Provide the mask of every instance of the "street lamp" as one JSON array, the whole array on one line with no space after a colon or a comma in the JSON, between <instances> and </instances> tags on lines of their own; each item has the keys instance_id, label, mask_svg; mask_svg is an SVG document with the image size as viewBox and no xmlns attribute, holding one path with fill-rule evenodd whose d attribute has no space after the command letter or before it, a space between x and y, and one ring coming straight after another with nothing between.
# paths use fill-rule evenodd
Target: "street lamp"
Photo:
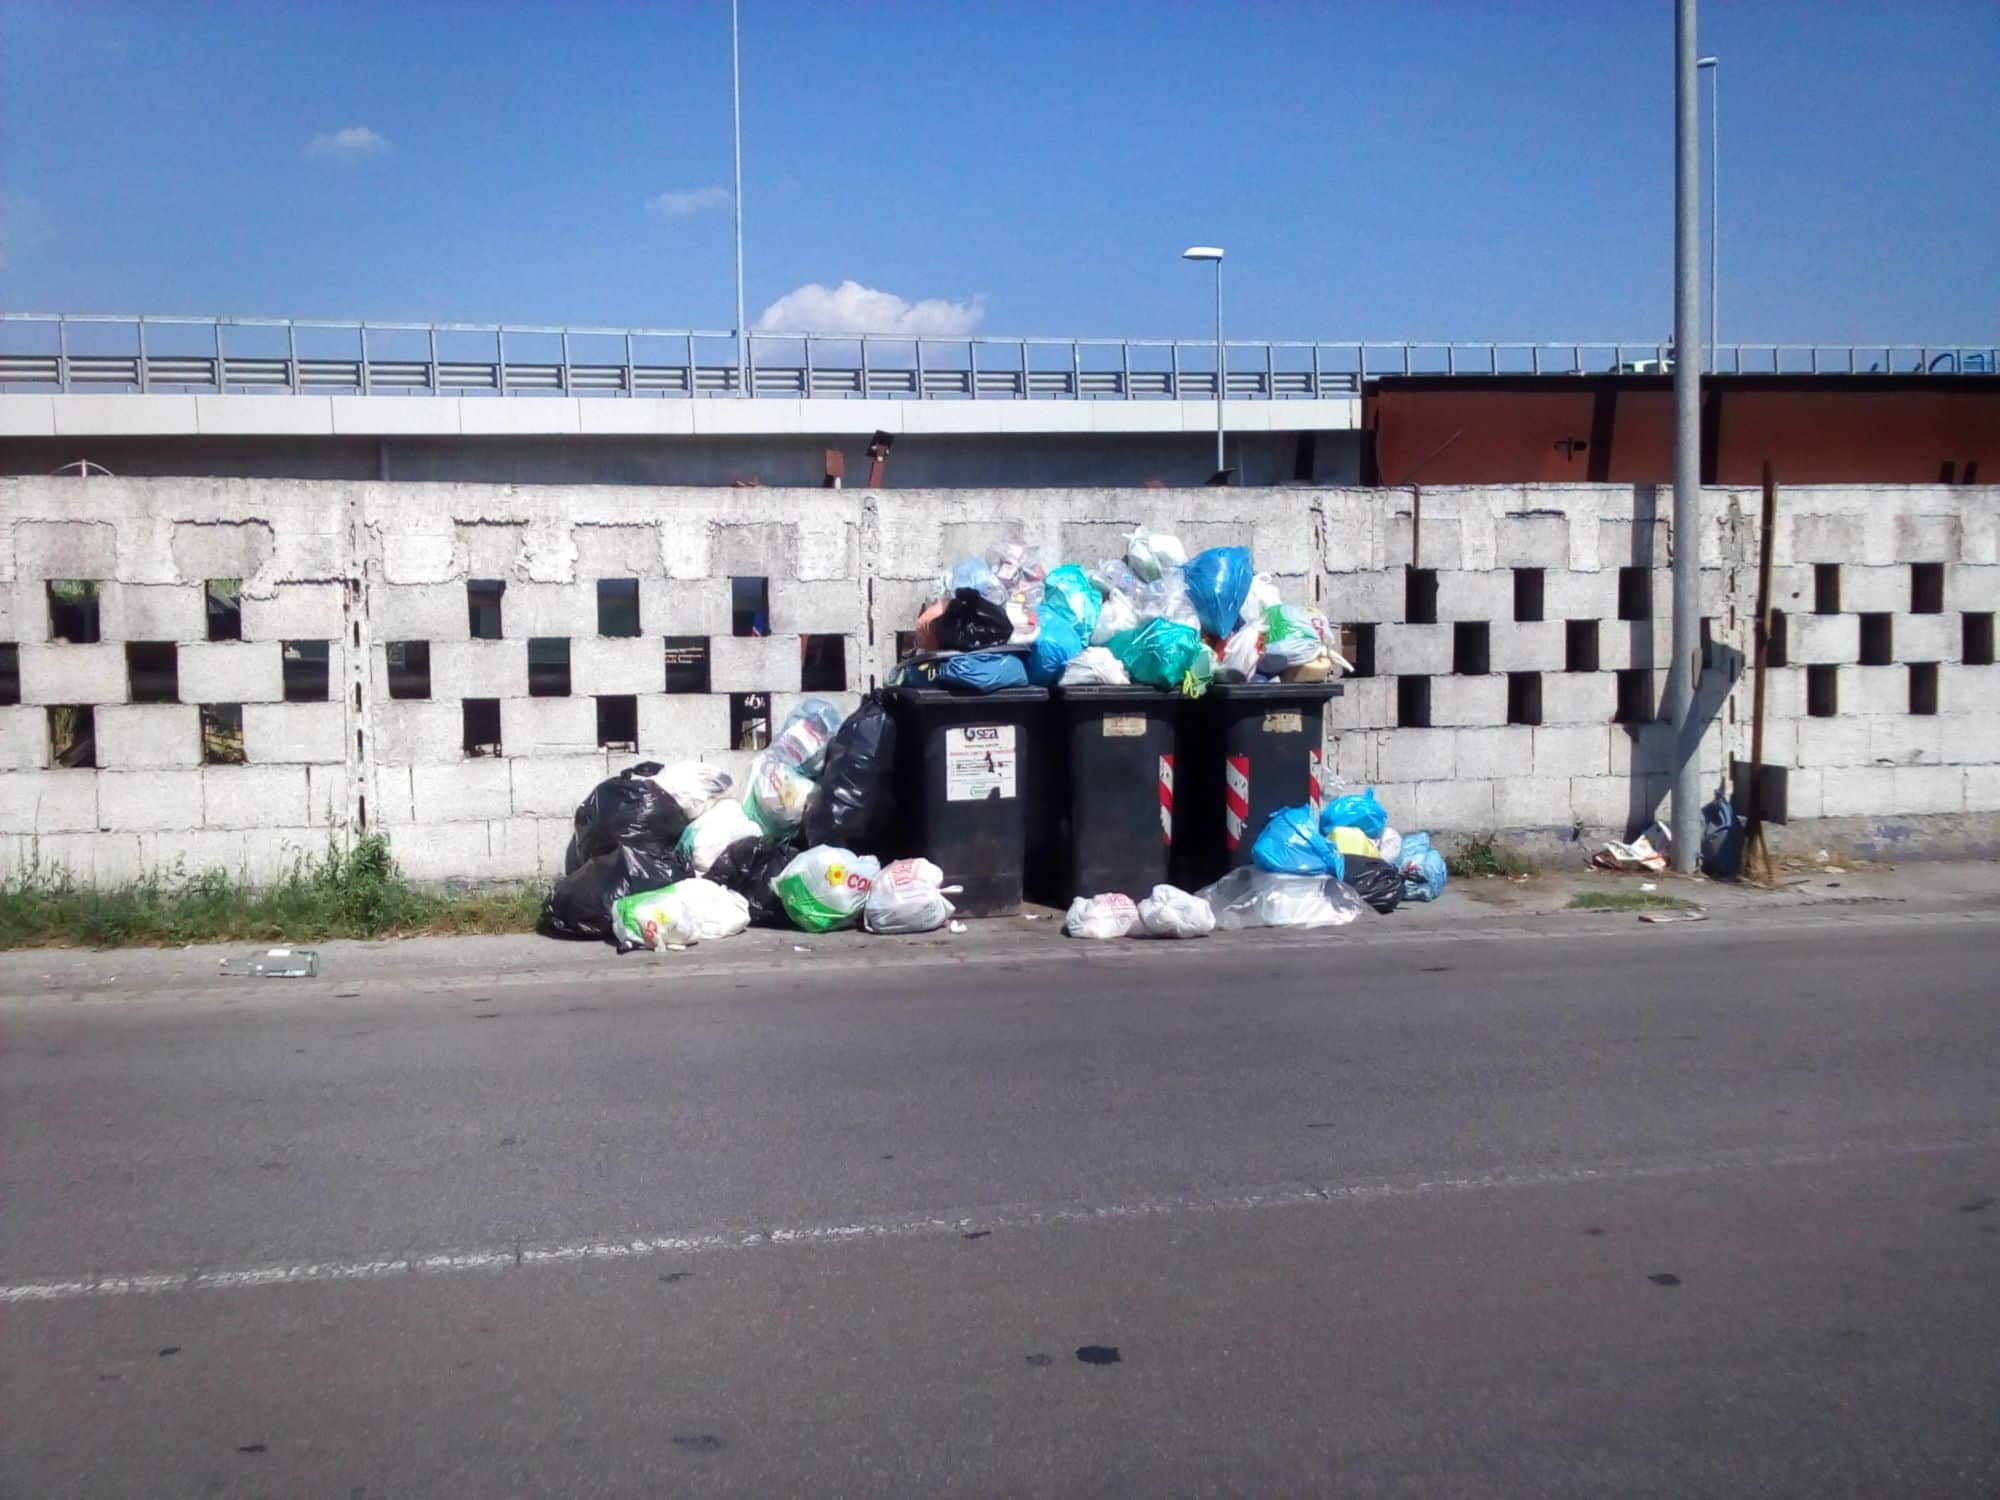
<instances>
[{"instance_id":1,"label":"street lamp","mask_svg":"<svg viewBox=\"0 0 2000 1500\"><path fill-rule=\"evenodd\" d=\"M734 162L734 190L733 194L736 298L736 335L738 372L737 393L740 398L755 394L749 388L744 276L740 62L740 32L737 0L731 0L732 80L732 107ZM690 371L690 394L694 376Z\"/></svg>"},{"instance_id":2,"label":"street lamp","mask_svg":"<svg viewBox=\"0 0 2000 1500\"><path fill-rule=\"evenodd\" d=\"M1185 260L1214 262L1215 272L1215 338L1216 360L1216 483L1227 483L1224 450L1224 400L1226 389L1226 355L1222 332L1221 290L1220 275L1225 252L1222 248L1209 246L1193 246L1182 252Z\"/></svg>"},{"instance_id":3,"label":"street lamp","mask_svg":"<svg viewBox=\"0 0 2000 1500\"><path fill-rule=\"evenodd\" d=\"M1697 70L1710 72L1711 125L1710 130L1710 275L1709 279L1710 373L1719 373L1720 352L1718 334L1719 220L1719 57L1708 56L1697 59Z\"/></svg>"}]
</instances>

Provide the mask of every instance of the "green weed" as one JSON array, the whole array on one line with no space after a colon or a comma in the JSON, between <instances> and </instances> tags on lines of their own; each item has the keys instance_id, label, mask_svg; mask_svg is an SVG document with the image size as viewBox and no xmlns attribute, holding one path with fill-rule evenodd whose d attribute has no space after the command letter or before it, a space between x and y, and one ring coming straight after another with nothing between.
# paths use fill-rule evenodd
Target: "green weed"
<instances>
[{"instance_id":1,"label":"green weed","mask_svg":"<svg viewBox=\"0 0 2000 1500\"><path fill-rule=\"evenodd\" d=\"M1456 851L1446 856L1447 871L1454 879L1480 876L1520 876L1534 873L1536 866L1533 861L1516 851L1499 844L1495 835L1488 834L1464 841Z\"/></svg>"},{"instance_id":2,"label":"green weed","mask_svg":"<svg viewBox=\"0 0 2000 1500\"><path fill-rule=\"evenodd\" d=\"M1655 892L1633 891L1591 891L1575 894L1569 902L1567 909L1585 911L1634 911L1668 909L1693 909L1697 903L1678 897Z\"/></svg>"}]
</instances>

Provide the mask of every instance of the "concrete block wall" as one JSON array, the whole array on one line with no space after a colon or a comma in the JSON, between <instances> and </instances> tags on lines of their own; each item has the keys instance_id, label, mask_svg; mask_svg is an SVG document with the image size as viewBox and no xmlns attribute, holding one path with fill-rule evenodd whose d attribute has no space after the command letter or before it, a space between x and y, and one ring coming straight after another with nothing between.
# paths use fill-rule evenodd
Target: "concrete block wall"
<instances>
[{"instance_id":1,"label":"concrete block wall","mask_svg":"<svg viewBox=\"0 0 2000 1500\"><path fill-rule=\"evenodd\" d=\"M361 829L386 832L406 870L427 880L525 878L559 868L575 803L595 780L635 758L702 758L742 775L755 741L738 732L747 711L775 726L805 692L804 636L831 636L844 686L821 691L846 708L893 667L898 641L952 559L1002 541L1032 545L1048 563L1115 556L1135 525L1165 527L1195 547L1246 541L1287 599L1317 604L1338 622L1374 626L1374 676L1350 679L1328 715L1327 764L1347 783L1377 785L1402 828L1625 833L1649 820L1665 795L1677 747L1653 714L1666 688L1672 538L1665 490L1583 486L1413 490L774 491L64 477L0 479L0 647L15 646L19 701L0 704L0 861L8 871L36 858L102 882L158 869L220 867L260 880ZM1966 618L2000 608L1994 489L1785 490L1775 542L1788 657L1768 683L1767 758L1791 765L1794 819L1991 828L2000 808L2000 684ZM1709 725L1696 750L1707 782L1748 749L1750 616L1754 604L1757 496L1719 489L1706 495L1699 546L1712 649L1698 687ZM48 592L51 579L97 583L99 641L55 640ZM173 646L179 701L136 701L124 646L134 640ZM49 713L67 704L92 707L94 767L52 766ZM205 584L242 579L241 640L209 640ZM600 581L636 581L639 633L600 634ZM667 692L667 639L706 647L708 690ZM242 764L222 764L202 727L204 704L240 712ZM632 699L638 753L600 736L599 698ZM764 582L762 634L736 635L731 579ZM502 583L498 637L475 636L468 584ZM530 640L567 642L567 694L530 669ZM1407 618L1407 568L1435 569L1435 620ZM1515 568L1541 569L1544 619L1515 620ZM1428 677L1428 722L1400 724L1399 678ZM1570 671L1570 621L1595 621L1596 667ZM1484 625L1488 671L1461 671L1456 630ZM1889 660L1862 662L1862 615L1888 616ZM428 682L391 672L389 652L416 641L428 648ZM299 702L305 679L300 642L325 646L324 693ZM1943 566L1942 612L1916 579L1911 564ZM1827 565L1839 568L1837 611L1813 612ZM1539 712L1517 692L1510 716L1509 673L1539 684Z\"/></svg>"}]
</instances>

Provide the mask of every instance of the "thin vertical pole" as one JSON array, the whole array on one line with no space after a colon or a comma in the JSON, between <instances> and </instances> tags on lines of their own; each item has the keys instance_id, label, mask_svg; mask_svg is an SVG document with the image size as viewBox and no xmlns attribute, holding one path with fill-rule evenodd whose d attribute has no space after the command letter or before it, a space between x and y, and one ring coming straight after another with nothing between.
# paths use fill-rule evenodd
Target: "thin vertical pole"
<instances>
[{"instance_id":1,"label":"thin vertical pole","mask_svg":"<svg viewBox=\"0 0 2000 1500\"><path fill-rule=\"evenodd\" d=\"M1720 67L1718 59L1710 69L1710 93L1711 111L1710 134L1710 267L1709 288L1710 372L1720 372L1719 317L1719 93Z\"/></svg>"},{"instance_id":2,"label":"thin vertical pole","mask_svg":"<svg viewBox=\"0 0 2000 1500\"><path fill-rule=\"evenodd\" d=\"M1699 762L1700 725L1694 719L1699 642L1698 572L1700 545L1699 423L1700 419L1699 150L1696 0L1677 0L1675 36L1675 347L1674 380L1675 412L1672 597L1672 658L1668 679L1669 712L1675 731L1671 813L1673 867L1684 875L1696 869L1701 826Z\"/></svg>"},{"instance_id":3,"label":"thin vertical pole","mask_svg":"<svg viewBox=\"0 0 2000 1500\"><path fill-rule=\"evenodd\" d=\"M1759 563L1754 644L1753 720L1749 778L1745 796L1745 867L1754 879L1767 883L1770 877L1769 856L1763 833L1763 810L1760 797L1764 754L1766 687L1772 614L1771 602L1776 498L1774 471L1768 458L1762 466L1762 502L1759 537Z\"/></svg>"},{"instance_id":4,"label":"thin vertical pole","mask_svg":"<svg viewBox=\"0 0 2000 1500\"><path fill-rule=\"evenodd\" d=\"M732 96L734 151L734 191L733 195L735 252L738 395L746 398L749 394L745 304L740 73L740 49L738 11L738 0L731 0L732 46Z\"/></svg>"},{"instance_id":5,"label":"thin vertical pole","mask_svg":"<svg viewBox=\"0 0 2000 1500\"><path fill-rule=\"evenodd\" d=\"M1215 261L1215 331L1217 387L1216 472L1220 483L1225 470L1224 435L1225 428L1224 403L1227 376L1226 349L1223 339L1221 278L1223 261L1218 257Z\"/></svg>"}]
</instances>

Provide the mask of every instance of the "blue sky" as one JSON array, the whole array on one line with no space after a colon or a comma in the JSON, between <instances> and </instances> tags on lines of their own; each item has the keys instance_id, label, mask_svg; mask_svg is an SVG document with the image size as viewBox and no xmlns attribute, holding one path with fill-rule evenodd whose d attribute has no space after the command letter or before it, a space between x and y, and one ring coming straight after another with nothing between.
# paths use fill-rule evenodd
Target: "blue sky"
<instances>
[{"instance_id":1,"label":"blue sky","mask_svg":"<svg viewBox=\"0 0 2000 1500\"><path fill-rule=\"evenodd\" d=\"M797 3L742 0L750 320L801 287L853 281L889 299L795 297L776 316L899 318L927 298L926 326L1022 334L1202 336L1210 325L1208 272L1177 259L1190 242L1222 243L1232 337L1654 338L1671 323L1671 5L1668 1L1278 4ZM0 0L0 302L13 309L729 327L733 321L727 0L650 4L186 5ZM2000 325L2000 16L1995 0L1796 4L1705 3L1702 48L1723 55L1723 339L1991 340Z\"/></svg>"}]
</instances>

